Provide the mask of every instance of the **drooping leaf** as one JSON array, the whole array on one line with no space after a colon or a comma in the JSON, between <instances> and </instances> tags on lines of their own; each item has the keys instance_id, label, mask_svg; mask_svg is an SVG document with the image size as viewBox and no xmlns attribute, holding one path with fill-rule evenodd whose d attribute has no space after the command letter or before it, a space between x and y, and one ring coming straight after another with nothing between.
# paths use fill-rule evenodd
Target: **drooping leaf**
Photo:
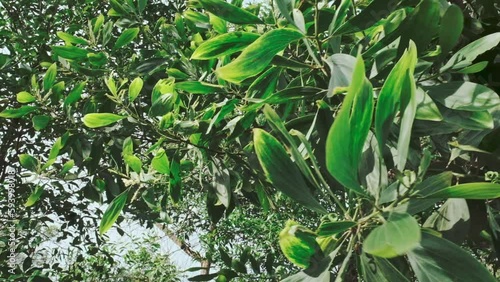
<instances>
[{"instance_id":1,"label":"drooping leaf","mask_svg":"<svg viewBox=\"0 0 500 282\"><path fill-rule=\"evenodd\" d=\"M500 97L494 91L487 87L482 85L466 81L456 81L454 82L449 82L427 87L423 87L433 99L450 109L470 111L481 111L491 109L500 105Z\"/></svg>"},{"instance_id":2,"label":"drooping leaf","mask_svg":"<svg viewBox=\"0 0 500 282\"><path fill-rule=\"evenodd\" d=\"M38 186L38 184L35 188L35 189L30 195L24 205L25 207L29 207L32 206L38 201L42 194L44 190L43 186Z\"/></svg>"},{"instance_id":3,"label":"drooping leaf","mask_svg":"<svg viewBox=\"0 0 500 282\"><path fill-rule=\"evenodd\" d=\"M74 46L52 46L52 51L57 55L64 58L72 60L79 60L86 59L89 52L87 50Z\"/></svg>"},{"instance_id":4,"label":"drooping leaf","mask_svg":"<svg viewBox=\"0 0 500 282\"><path fill-rule=\"evenodd\" d=\"M136 38L138 34L140 29L138 28L130 28L123 31L123 32L118 38L113 48L113 49L117 49L122 47L130 43Z\"/></svg>"},{"instance_id":5,"label":"drooping leaf","mask_svg":"<svg viewBox=\"0 0 500 282\"><path fill-rule=\"evenodd\" d=\"M48 91L53 85L54 84L57 72L57 67L56 63L54 63L48 68L46 73L44 76L43 81L43 85L44 91Z\"/></svg>"},{"instance_id":6,"label":"drooping leaf","mask_svg":"<svg viewBox=\"0 0 500 282\"><path fill-rule=\"evenodd\" d=\"M39 131L45 128L51 120L52 119L50 116L42 115L37 115L32 118L33 128L38 131Z\"/></svg>"},{"instance_id":7,"label":"drooping leaf","mask_svg":"<svg viewBox=\"0 0 500 282\"><path fill-rule=\"evenodd\" d=\"M430 282L441 281L446 282L491 281L497 281L486 268L466 251L445 239L440 238L423 232L421 241L419 246L407 254L409 262L419 282Z\"/></svg>"},{"instance_id":8,"label":"drooping leaf","mask_svg":"<svg viewBox=\"0 0 500 282\"><path fill-rule=\"evenodd\" d=\"M418 246L421 239L421 232L417 220L407 213L400 213L392 212L386 222L372 230L363 243L363 252L385 258L391 258L405 254Z\"/></svg>"},{"instance_id":9,"label":"drooping leaf","mask_svg":"<svg viewBox=\"0 0 500 282\"><path fill-rule=\"evenodd\" d=\"M297 202L311 209L321 213L326 213L326 211L313 196L302 175L295 164L293 163L283 147L278 140L266 132L260 129L254 129L254 145L256 154L268 180L279 190Z\"/></svg>"},{"instance_id":10,"label":"drooping leaf","mask_svg":"<svg viewBox=\"0 0 500 282\"><path fill-rule=\"evenodd\" d=\"M30 155L28 154L23 154L19 155L19 157L20 165L27 169L34 172L37 171L38 165L38 160Z\"/></svg>"},{"instance_id":11,"label":"drooping leaf","mask_svg":"<svg viewBox=\"0 0 500 282\"><path fill-rule=\"evenodd\" d=\"M36 101L36 98L28 92L24 91L17 93L16 98L19 103L30 103Z\"/></svg>"},{"instance_id":12,"label":"drooping leaf","mask_svg":"<svg viewBox=\"0 0 500 282\"><path fill-rule=\"evenodd\" d=\"M65 32L59 31L56 33L58 37L65 41L67 43L84 45L88 45L88 41L83 38L76 36L70 34Z\"/></svg>"},{"instance_id":13,"label":"drooping leaf","mask_svg":"<svg viewBox=\"0 0 500 282\"><path fill-rule=\"evenodd\" d=\"M106 126L114 123L127 117L123 116L117 115L116 114L106 113L90 113L92 114L87 114L83 117L83 121L86 126L92 128L96 128Z\"/></svg>"},{"instance_id":14,"label":"drooping leaf","mask_svg":"<svg viewBox=\"0 0 500 282\"><path fill-rule=\"evenodd\" d=\"M215 193L220 202L228 209L230 204L231 198L231 194L230 177L229 170L223 166L223 164L217 159L213 157L212 167L213 175L212 186L214 187Z\"/></svg>"},{"instance_id":15,"label":"drooping leaf","mask_svg":"<svg viewBox=\"0 0 500 282\"><path fill-rule=\"evenodd\" d=\"M296 222L288 220L284 228L279 235L279 243L282 251L289 261L298 266L305 269L309 267L312 262L321 260L324 256L319 245L316 241L317 234L306 228L300 225Z\"/></svg>"},{"instance_id":16,"label":"drooping leaf","mask_svg":"<svg viewBox=\"0 0 500 282\"><path fill-rule=\"evenodd\" d=\"M128 95L129 97L129 102L133 102L138 96L143 87L143 81L140 77L136 77L132 82L129 87Z\"/></svg>"},{"instance_id":17,"label":"drooping leaf","mask_svg":"<svg viewBox=\"0 0 500 282\"><path fill-rule=\"evenodd\" d=\"M139 173L141 172L142 166L142 161L136 156L132 154L126 154L128 155L124 155L123 158L125 162L134 172Z\"/></svg>"},{"instance_id":18,"label":"drooping leaf","mask_svg":"<svg viewBox=\"0 0 500 282\"><path fill-rule=\"evenodd\" d=\"M99 231L101 235L108 231L117 220L127 201L128 195L129 190L126 190L113 199L113 200L104 213L103 217L100 222Z\"/></svg>"},{"instance_id":19,"label":"drooping leaf","mask_svg":"<svg viewBox=\"0 0 500 282\"><path fill-rule=\"evenodd\" d=\"M269 64L274 56L280 51L287 47L290 43L304 37L301 33L295 30L284 28L286 29L275 29L268 32L261 36L247 47L243 51L236 59L227 65L216 70L216 74L221 78L230 82L237 84L248 78L256 75L265 69Z\"/></svg>"},{"instance_id":20,"label":"drooping leaf","mask_svg":"<svg viewBox=\"0 0 500 282\"><path fill-rule=\"evenodd\" d=\"M235 6L228 3L222 0L199 0L203 7L205 9L215 15L229 22L236 24L258 24L263 23L258 17L251 13L247 11Z\"/></svg>"},{"instance_id":21,"label":"drooping leaf","mask_svg":"<svg viewBox=\"0 0 500 282\"><path fill-rule=\"evenodd\" d=\"M452 198L475 199L492 199L500 197L500 184L484 182L485 183L469 183L459 184L454 186L450 186L439 190L430 194L422 196L425 198Z\"/></svg>"},{"instance_id":22,"label":"drooping leaf","mask_svg":"<svg viewBox=\"0 0 500 282\"><path fill-rule=\"evenodd\" d=\"M373 96L371 83L366 79L364 63L362 57L358 56L351 83L347 95L344 99L343 104L337 115L333 124L330 129L326 142L326 166L331 175L344 186L357 192L365 195L365 191L361 188L357 173L360 160L364 144L368 134L371 124L373 109Z\"/></svg>"},{"instance_id":23,"label":"drooping leaf","mask_svg":"<svg viewBox=\"0 0 500 282\"><path fill-rule=\"evenodd\" d=\"M497 46L500 42L500 32L496 32L483 37L467 45L454 54L450 59L440 70L441 73L446 71L450 69L457 70L471 65L474 60L481 54Z\"/></svg>"},{"instance_id":24,"label":"drooping leaf","mask_svg":"<svg viewBox=\"0 0 500 282\"><path fill-rule=\"evenodd\" d=\"M240 32L239 31L220 35L210 39L204 42L199 46L196 49L192 54L191 59L202 60L206 60L232 54L242 50L259 38L260 36L259 34L247 32Z\"/></svg>"},{"instance_id":25,"label":"drooping leaf","mask_svg":"<svg viewBox=\"0 0 500 282\"><path fill-rule=\"evenodd\" d=\"M439 37L439 42L443 55L445 55L457 44L463 29L464 25L464 18L462 9L456 5L452 3L448 8L442 18L441 21Z\"/></svg>"}]
</instances>

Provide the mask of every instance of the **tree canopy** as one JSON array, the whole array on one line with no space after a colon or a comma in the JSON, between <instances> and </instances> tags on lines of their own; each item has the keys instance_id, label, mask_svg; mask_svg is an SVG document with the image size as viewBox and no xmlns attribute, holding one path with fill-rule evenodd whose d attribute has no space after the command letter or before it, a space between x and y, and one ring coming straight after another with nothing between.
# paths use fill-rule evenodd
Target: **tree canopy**
<instances>
[{"instance_id":1,"label":"tree canopy","mask_svg":"<svg viewBox=\"0 0 500 282\"><path fill-rule=\"evenodd\" d=\"M185 270L192 281L495 281L498 273L500 190L500 79L499 75L500 12L493 0L450 1L432 0L367 0L305 1L283 0L251 3L220 0L163 1L151 0L63 0L33 1L0 1L0 123L1 129L0 165L2 225L15 227L1 233L1 259L7 261L14 249L18 263L1 267L2 276L13 281L71 281L77 279L96 281L118 269L107 268L112 258L105 244L110 228L122 234L123 214L151 228L158 228L201 266ZM132 266L121 281L166 281L179 272L153 250L142 248L129 253L126 260ZM44 238L42 233L55 221L63 223L53 237L67 241L80 253L70 269L51 260L40 264L32 263ZM97 264L96 276L81 276ZM51 250L54 257L62 250ZM199 240L201 248L191 246Z\"/></svg>"}]
</instances>

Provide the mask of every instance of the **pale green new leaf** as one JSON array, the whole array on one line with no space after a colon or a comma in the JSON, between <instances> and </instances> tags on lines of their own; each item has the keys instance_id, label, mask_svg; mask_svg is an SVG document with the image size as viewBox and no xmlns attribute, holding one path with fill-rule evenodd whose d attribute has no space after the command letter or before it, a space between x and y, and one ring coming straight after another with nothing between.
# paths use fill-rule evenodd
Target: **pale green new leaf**
<instances>
[{"instance_id":1,"label":"pale green new leaf","mask_svg":"<svg viewBox=\"0 0 500 282\"><path fill-rule=\"evenodd\" d=\"M221 78L227 81L237 84L248 78L256 75L266 68L276 54L286 48L290 43L304 37L299 31L283 28L285 29L275 29L268 32L261 36L247 47L243 51L236 59L227 65L216 70L216 74Z\"/></svg>"},{"instance_id":2,"label":"pale green new leaf","mask_svg":"<svg viewBox=\"0 0 500 282\"><path fill-rule=\"evenodd\" d=\"M113 200L106 210L100 223L99 231L101 235L108 231L112 226L118 218L125 205L127 201L128 195L129 190L126 190L119 195L115 198Z\"/></svg>"},{"instance_id":3,"label":"pale green new leaf","mask_svg":"<svg viewBox=\"0 0 500 282\"><path fill-rule=\"evenodd\" d=\"M30 103L36 101L36 98L28 92L24 91L17 93L16 98L19 103Z\"/></svg>"},{"instance_id":4,"label":"pale green new leaf","mask_svg":"<svg viewBox=\"0 0 500 282\"><path fill-rule=\"evenodd\" d=\"M363 242L363 251L370 254L385 258L391 258L405 254L418 246L421 239L421 232L417 220L407 213L400 213L392 212L385 223L371 231L371 232Z\"/></svg>"},{"instance_id":5,"label":"pale green new leaf","mask_svg":"<svg viewBox=\"0 0 500 282\"><path fill-rule=\"evenodd\" d=\"M106 113L90 113L92 114L87 114L83 117L83 121L86 126L90 128L96 128L106 126L114 123L127 117L123 116L117 115L116 114Z\"/></svg>"},{"instance_id":6,"label":"pale green new leaf","mask_svg":"<svg viewBox=\"0 0 500 282\"><path fill-rule=\"evenodd\" d=\"M135 172L139 174L141 172L142 164L141 160L136 156L131 154L127 154L129 155L124 155L123 158L126 164Z\"/></svg>"},{"instance_id":7,"label":"pale green new leaf","mask_svg":"<svg viewBox=\"0 0 500 282\"><path fill-rule=\"evenodd\" d=\"M126 30L118 37L118 38L113 48L113 49L117 49L122 47L128 44L134 40L137 36L139 32L140 29L138 28L130 28Z\"/></svg>"},{"instance_id":8,"label":"pale green new leaf","mask_svg":"<svg viewBox=\"0 0 500 282\"><path fill-rule=\"evenodd\" d=\"M62 175L66 174L72 167L73 169L74 164L75 164L74 160L70 160L66 162L63 166L60 173L58 174Z\"/></svg>"},{"instance_id":9,"label":"pale green new leaf","mask_svg":"<svg viewBox=\"0 0 500 282\"><path fill-rule=\"evenodd\" d=\"M143 87L143 81L140 77L136 77L132 82L129 87L128 95L129 97L129 102L133 102L138 96Z\"/></svg>"},{"instance_id":10,"label":"pale green new leaf","mask_svg":"<svg viewBox=\"0 0 500 282\"><path fill-rule=\"evenodd\" d=\"M88 45L88 41L83 38L76 36L70 34L65 32L59 31L56 34L56 35L67 43L75 44Z\"/></svg>"},{"instance_id":11,"label":"pale green new leaf","mask_svg":"<svg viewBox=\"0 0 500 282\"><path fill-rule=\"evenodd\" d=\"M170 174L170 164L167 156L164 149L162 148L158 150L158 151L153 159L151 163L151 165L154 169L160 173L168 175Z\"/></svg>"},{"instance_id":12,"label":"pale green new leaf","mask_svg":"<svg viewBox=\"0 0 500 282\"><path fill-rule=\"evenodd\" d=\"M29 207L32 206L38 201L42 194L44 190L42 186L36 186L35 189L28 198L24 205L25 207Z\"/></svg>"},{"instance_id":13,"label":"pale green new leaf","mask_svg":"<svg viewBox=\"0 0 500 282\"><path fill-rule=\"evenodd\" d=\"M261 129L254 129L254 146L256 154L268 180L279 190L297 202L315 211L322 213L326 213L326 211L313 196L302 175L298 168L292 161L281 144L279 143L277 139Z\"/></svg>"},{"instance_id":14,"label":"pale green new leaf","mask_svg":"<svg viewBox=\"0 0 500 282\"><path fill-rule=\"evenodd\" d=\"M373 110L373 99L372 86L365 76L365 69L363 59L359 55L354 69L352 81L347 94L331 128L330 128L326 142L326 166L331 175L336 179L344 186L364 195L365 191L361 188L358 176L358 171L359 163L364 145L366 139L371 125Z\"/></svg>"}]
</instances>

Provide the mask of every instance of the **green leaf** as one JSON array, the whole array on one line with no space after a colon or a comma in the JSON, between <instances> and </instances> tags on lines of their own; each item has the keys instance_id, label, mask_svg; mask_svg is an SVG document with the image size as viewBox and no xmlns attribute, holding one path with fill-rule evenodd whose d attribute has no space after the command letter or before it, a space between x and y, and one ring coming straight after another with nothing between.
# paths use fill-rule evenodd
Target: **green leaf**
<instances>
[{"instance_id":1,"label":"green leaf","mask_svg":"<svg viewBox=\"0 0 500 282\"><path fill-rule=\"evenodd\" d=\"M36 98L28 92L24 91L17 93L16 98L19 103L30 103L36 101Z\"/></svg>"},{"instance_id":2,"label":"green leaf","mask_svg":"<svg viewBox=\"0 0 500 282\"><path fill-rule=\"evenodd\" d=\"M373 23L377 22L381 19L388 16L393 11L398 7L397 2L393 3L386 0L374 0L366 7L361 10L358 14L351 18L346 22L335 30L332 34L336 35L349 34L365 30L373 26Z\"/></svg>"},{"instance_id":3,"label":"green leaf","mask_svg":"<svg viewBox=\"0 0 500 282\"><path fill-rule=\"evenodd\" d=\"M204 9L225 20L232 23L239 24L259 24L263 23L258 17L251 13L221 0L198 0L202 5Z\"/></svg>"},{"instance_id":4,"label":"green leaf","mask_svg":"<svg viewBox=\"0 0 500 282\"><path fill-rule=\"evenodd\" d=\"M413 71L415 67L417 59L417 52L416 47L412 42L410 47L396 64L388 76L382 88L378 98L375 114L375 132L379 147L379 152L383 152L385 145L395 117L398 112L403 113L409 105L409 103L415 100L414 96L415 86L413 79ZM400 157L406 159L406 155Z\"/></svg>"},{"instance_id":5,"label":"green leaf","mask_svg":"<svg viewBox=\"0 0 500 282\"><path fill-rule=\"evenodd\" d=\"M466 251L445 239L440 238L423 232L420 245L407 254L409 262L419 282L433 282L437 281L448 282L491 281L497 281L485 267Z\"/></svg>"},{"instance_id":6,"label":"green leaf","mask_svg":"<svg viewBox=\"0 0 500 282\"><path fill-rule=\"evenodd\" d=\"M131 137L128 137L124 139L122 146L122 155L129 155L133 154L133 141Z\"/></svg>"},{"instance_id":7,"label":"green leaf","mask_svg":"<svg viewBox=\"0 0 500 282\"><path fill-rule=\"evenodd\" d=\"M179 163L177 153L175 154L170 164L170 172L169 187L170 197L174 203L178 203L180 201L182 194L182 187L181 170L180 163Z\"/></svg>"},{"instance_id":8,"label":"green leaf","mask_svg":"<svg viewBox=\"0 0 500 282\"><path fill-rule=\"evenodd\" d=\"M482 85L466 81L455 81L453 82L449 82L427 87L423 87L433 99L450 109L470 111L481 111L491 109L500 105L500 98L494 91L487 87Z\"/></svg>"},{"instance_id":9,"label":"green leaf","mask_svg":"<svg viewBox=\"0 0 500 282\"><path fill-rule=\"evenodd\" d=\"M441 111L446 122L457 125L461 128L472 130L494 129L494 123L493 116L487 111L467 111L453 110L445 108Z\"/></svg>"},{"instance_id":10,"label":"green leaf","mask_svg":"<svg viewBox=\"0 0 500 282\"><path fill-rule=\"evenodd\" d=\"M417 220L407 213L400 213L392 212L385 223L371 231L363 243L363 251L370 254L385 258L391 258L405 254L418 246L421 239L421 232Z\"/></svg>"},{"instance_id":11,"label":"green leaf","mask_svg":"<svg viewBox=\"0 0 500 282\"><path fill-rule=\"evenodd\" d=\"M128 195L129 190L126 190L116 197L113 200L106 210L100 223L99 230L99 231L101 235L108 231L116 221L117 220L127 201Z\"/></svg>"},{"instance_id":12,"label":"green leaf","mask_svg":"<svg viewBox=\"0 0 500 282\"><path fill-rule=\"evenodd\" d=\"M209 21L212 27L217 33L222 34L226 33L227 31L227 25L226 21L222 19L211 13L209 15Z\"/></svg>"},{"instance_id":13,"label":"green leaf","mask_svg":"<svg viewBox=\"0 0 500 282\"><path fill-rule=\"evenodd\" d=\"M93 31L94 34L97 34L102 25L103 25L104 21L104 17L101 13L96 19L94 24Z\"/></svg>"},{"instance_id":14,"label":"green leaf","mask_svg":"<svg viewBox=\"0 0 500 282\"><path fill-rule=\"evenodd\" d=\"M39 164L37 159L28 154L21 154L20 156L19 154L19 159L21 166L33 172L36 172Z\"/></svg>"},{"instance_id":15,"label":"green leaf","mask_svg":"<svg viewBox=\"0 0 500 282\"><path fill-rule=\"evenodd\" d=\"M337 234L342 233L357 225L357 223L352 221L337 221L333 222L322 222L317 231L318 236L332 236Z\"/></svg>"},{"instance_id":16,"label":"green leaf","mask_svg":"<svg viewBox=\"0 0 500 282\"><path fill-rule=\"evenodd\" d=\"M364 278L364 281L383 282L391 282L396 281L405 282L409 282L408 278L403 275L395 265L394 265L387 259L375 256L370 256L364 252L363 252L359 258L361 263L361 273Z\"/></svg>"},{"instance_id":17,"label":"green leaf","mask_svg":"<svg viewBox=\"0 0 500 282\"><path fill-rule=\"evenodd\" d=\"M125 8L120 2L119 0L110 0L110 4L113 10L119 15L127 15L128 13L128 12Z\"/></svg>"},{"instance_id":18,"label":"green leaf","mask_svg":"<svg viewBox=\"0 0 500 282\"><path fill-rule=\"evenodd\" d=\"M151 163L151 165L154 169L160 173L168 175L170 174L170 164L167 156L164 149L162 148L158 150L158 151L153 159Z\"/></svg>"},{"instance_id":19,"label":"green leaf","mask_svg":"<svg viewBox=\"0 0 500 282\"><path fill-rule=\"evenodd\" d=\"M31 194L24 205L25 207L29 207L32 206L38 201L42 194L44 190L42 186L38 186L38 184L35 188L35 189Z\"/></svg>"},{"instance_id":20,"label":"green leaf","mask_svg":"<svg viewBox=\"0 0 500 282\"><path fill-rule=\"evenodd\" d=\"M100 52L98 53L89 53L87 54L87 58L88 58L90 63L94 66L100 67L106 64L107 62L107 57L105 53L104 52Z\"/></svg>"},{"instance_id":21,"label":"green leaf","mask_svg":"<svg viewBox=\"0 0 500 282\"><path fill-rule=\"evenodd\" d=\"M182 82L179 82L175 84L175 89L182 90L192 94L211 94L218 93L222 92L223 88L223 86L211 84L203 82L197 81L186 81Z\"/></svg>"},{"instance_id":22,"label":"green leaf","mask_svg":"<svg viewBox=\"0 0 500 282\"><path fill-rule=\"evenodd\" d=\"M126 164L135 172L139 174L141 171L142 167L142 163L140 159L136 156L131 154L126 154L128 155L124 155L123 158Z\"/></svg>"},{"instance_id":23,"label":"green leaf","mask_svg":"<svg viewBox=\"0 0 500 282\"><path fill-rule=\"evenodd\" d=\"M415 97L417 105L415 119L433 121L442 121L443 117L440 112L438 107L432 99L423 89L419 87L415 93Z\"/></svg>"},{"instance_id":24,"label":"green leaf","mask_svg":"<svg viewBox=\"0 0 500 282\"><path fill-rule=\"evenodd\" d=\"M86 82L80 82L80 83L73 88L73 89L68 95L64 101L64 104L65 108L69 105L71 105L76 102L81 98L81 95L86 84Z\"/></svg>"},{"instance_id":25,"label":"green leaf","mask_svg":"<svg viewBox=\"0 0 500 282\"><path fill-rule=\"evenodd\" d=\"M32 118L32 123L35 130L39 131L45 128L51 120L52 119L50 116L42 115L37 115Z\"/></svg>"},{"instance_id":26,"label":"green leaf","mask_svg":"<svg viewBox=\"0 0 500 282\"><path fill-rule=\"evenodd\" d=\"M302 268L308 268L312 261L320 261L324 256L319 245L316 241L317 234L293 221L288 220L284 229L279 233L279 244L282 251L289 261Z\"/></svg>"},{"instance_id":27,"label":"green leaf","mask_svg":"<svg viewBox=\"0 0 500 282\"><path fill-rule=\"evenodd\" d=\"M129 97L129 102L133 102L138 96L143 87L143 81L140 77L136 77L132 82L129 87L128 95Z\"/></svg>"},{"instance_id":28,"label":"green leaf","mask_svg":"<svg viewBox=\"0 0 500 282\"><path fill-rule=\"evenodd\" d=\"M492 199L500 197L500 184L484 182L485 183L470 183L460 184L444 188L430 194L422 196L424 198L452 198L475 199Z\"/></svg>"},{"instance_id":29,"label":"green leaf","mask_svg":"<svg viewBox=\"0 0 500 282\"><path fill-rule=\"evenodd\" d=\"M86 59L89 52L87 50L83 49L73 46L53 46L51 47L53 52L60 57L61 57L72 60L79 60Z\"/></svg>"},{"instance_id":30,"label":"green leaf","mask_svg":"<svg viewBox=\"0 0 500 282\"><path fill-rule=\"evenodd\" d=\"M58 31L57 33L56 33L58 37L65 41L66 43L75 44L88 45L88 41L83 38L69 34L65 32Z\"/></svg>"},{"instance_id":31,"label":"green leaf","mask_svg":"<svg viewBox=\"0 0 500 282\"><path fill-rule=\"evenodd\" d=\"M259 34L247 32L233 32L231 33L223 34L210 39L204 42L196 48L191 57L191 59L202 60L206 60L232 54L242 50L259 38L260 36Z\"/></svg>"},{"instance_id":32,"label":"green leaf","mask_svg":"<svg viewBox=\"0 0 500 282\"><path fill-rule=\"evenodd\" d=\"M60 173L58 174L62 175L66 174L71 168L73 168L75 163L74 160L70 160L66 162L63 166Z\"/></svg>"},{"instance_id":33,"label":"green leaf","mask_svg":"<svg viewBox=\"0 0 500 282\"><path fill-rule=\"evenodd\" d=\"M442 18L441 23L439 37L439 42L443 55L445 55L457 44L463 29L464 25L464 18L462 9L456 5L452 4L448 8Z\"/></svg>"},{"instance_id":34,"label":"green leaf","mask_svg":"<svg viewBox=\"0 0 500 282\"><path fill-rule=\"evenodd\" d=\"M106 113L90 113L92 114L87 114L83 117L83 121L86 126L90 128L96 128L106 126L114 123L127 117L123 116L117 115L116 114Z\"/></svg>"},{"instance_id":35,"label":"green leaf","mask_svg":"<svg viewBox=\"0 0 500 282\"><path fill-rule=\"evenodd\" d=\"M266 132L260 129L254 129L254 146L256 154L268 180L279 190L297 202L311 209L320 213L326 213L326 211L313 196L297 166L293 163L283 147L278 140Z\"/></svg>"},{"instance_id":36,"label":"green leaf","mask_svg":"<svg viewBox=\"0 0 500 282\"><path fill-rule=\"evenodd\" d=\"M140 29L138 28L130 28L123 31L123 32L118 38L113 48L113 49L117 49L122 47L130 43L136 38L138 34Z\"/></svg>"},{"instance_id":37,"label":"green leaf","mask_svg":"<svg viewBox=\"0 0 500 282\"><path fill-rule=\"evenodd\" d=\"M451 240L454 242L461 243L468 232L470 222L470 216L467 203L465 199L452 198L447 200L440 208L429 216L423 225L424 228L431 228L440 232L444 238Z\"/></svg>"},{"instance_id":38,"label":"green leaf","mask_svg":"<svg viewBox=\"0 0 500 282\"><path fill-rule=\"evenodd\" d=\"M330 128L326 142L326 166L331 175L344 186L357 192L365 195L365 191L361 187L358 178L358 168L364 144L370 129L373 111L373 99L372 86L365 76L365 69L363 59L359 55L354 69L352 81L347 94L331 128Z\"/></svg>"},{"instance_id":39,"label":"green leaf","mask_svg":"<svg viewBox=\"0 0 500 282\"><path fill-rule=\"evenodd\" d=\"M487 61L484 61L471 65L459 70L457 70L458 73L469 74L477 73L482 71L487 67L489 62Z\"/></svg>"},{"instance_id":40,"label":"green leaf","mask_svg":"<svg viewBox=\"0 0 500 282\"><path fill-rule=\"evenodd\" d=\"M450 59L440 70L441 73L446 71L450 69L456 70L461 69L468 66L472 64L475 59L481 54L497 46L500 42L500 32L496 32L483 37L467 45L454 54Z\"/></svg>"},{"instance_id":41,"label":"green leaf","mask_svg":"<svg viewBox=\"0 0 500 282\"><path fill-rule=\"evenodd\" d=\"M304 37L301 33L295 30L289 29L274 29L264 34L243 50L243 52L233 61L227 65L216 70L216 74L223 79L236 84L240 83L247 78L255 76L266 68L276 54L286 48L290 43Z\"/></svg>"},{"instance_id":42,"label":"green leaf","mask_svg":"<svg viewBox=\"0 0 500 282\"><path fill-rule=\"evenodd\" d=\"M43 79L43 85L44 91L48 91L53 85L54 84L57 72L57 67L56 63L53 63L48 69Z\"/></svg>"},{"instance_id":43,"label":"green leaf","mask_svg":"<svg viewBox=\"0 0 500 282\"><path fill-rule=\"evenodd\" d=\"M0 113L0 117L5 118L20 118L36 110L37 108L38 107L30 106L21 106L23 107L12 109L6 109L1 112Z\"/></svg>"}]
</instances>

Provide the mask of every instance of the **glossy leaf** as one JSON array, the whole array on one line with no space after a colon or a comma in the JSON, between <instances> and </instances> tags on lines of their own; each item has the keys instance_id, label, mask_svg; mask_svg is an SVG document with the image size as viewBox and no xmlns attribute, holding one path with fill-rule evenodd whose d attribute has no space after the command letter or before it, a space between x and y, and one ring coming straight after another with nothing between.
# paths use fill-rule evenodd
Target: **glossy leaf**
<instances>
[{"instance_id":1,"label":"glossy leaf","mask_svg":"<svg viewBox=\"0 0 500 282\"><path fill-rule=\"evenodd\" d=\"M190 59L204 60L221 57L227 55L229 55L242 50L259 38L260 36L259 34L247 32L233 32L231 33L223 34L215 37L203 42L193 53Z\"/></svg>"},{"instance_id":2,"label":"glossy leaf","mask_svg":"<svg viewBox=\"0 0 500 282\"><path fill-rule=\"evenodd\" d=\"M113 200L104 213L103 217L101 220L99 228L99 232L101 235L108 231L117 220L127 201L128 195L128 189L113 199Z\"/></svg>"},{"instance_id":3,"label":"glossy leaf","mask_svg":"<svg viewBox=\"0 0 500 282\"><path fill-rule=\"evenodd\" d=\"M82 120L86 126L92 128L96 128L100 127L107 126L125 118L125 116L115 115L117 114L105 113L92 113L84 116Z\"/></svg>"},{"instance_id":4,"label":"glossy leaf","mask_svg":"<svg viewBox=\"0 0 500 282\"><path fill-rule=\"evenodd\" d=\"M175 84L175 89L186 91L186 92L194 94L214 94L220 92L222 92L223 88L222 86L207 83L198 81L186 81L182 82L179 82Z\"/></svg>"},{"instance_id":5,"label":"glossy leaf","mask_svg":"<svg viewBox=\"0 0 500 282\"><path fill-rule=\"evenodd\" d=\"M27 200L24 205L26 207L30 207L32 206L38 201L42 194L44 190L42 186L38 186L38 185L34 188L36 189L32 192Z\"/></svg>"},{"instance_id":6,"label":"glossy leaf","mask_svg":"<svg viewBox=\"0 0 500 282\"><path fill-rule=\"evenodd\" d=\"M143 87L143 81L140 77L136 77L132 82L129 87L128 95L129 99L129 102L133 102L138 96Z\"/></svg>"},{"instance_id":7,"label":"glossy leaf","mask_svg":"<svg viewBox=\"0 0 500 282\"><path fill-rule=\"evenodd\" d=\"M475 199L492 199L500 197L500 184L484 182L485 183L470 183L460 184L444 188L430 194L424 196L424 198L452 198Z\"/></svg>"},{"instance_id":8,"label":"glossy leaf","mask_svg":"<svg viewBox=\"0 0 500 282\"><path fill-rule=\"evenodd\" d=\"M500 98L494 91L487 87L479 84L465 81L455 81L427 87L424 88L433 99L450 109L470 111L481 111L491 109L500 105Z\"/></svg>"},{"instance_id":9,"label":"glossy leaf","mask_svg":"<svg viewBox=\"0 0 500 282\"><path fill-rule=\"evenodd\" d=\"M444 72L450 69L456 70L461 69L470 65L478 56L491 49L497 46L500 42L500 32L496 32L483 37L467 45L454 54L450 59L440 70L440 72Z\"/></svg>"},{"instance_id":10,"label":"glossy leaf","mask_svg":"<svg viewBox=\"0 0 500 282\"><path fill-rule=\"evenodd\" d=\"M357 173L363 147L371 125L373 110L373 98L372 87L370 83L365 77L365 69L363 60L359 55L353 74L352 82L349 88L347 95L344 99L343 104L336 117L334 122L329 131L326 143L326 166L331 175L336 179L344 186L364 195L365 191L361 188Z\"/></svg>"},{"instance_id":11,"label":"glossy leaf","mask_svg":"<svg viewBox=\"0 0 500 282\"><path fill-rule=\"evenodd\" d=\"M136 38L138 34L140 29L138 28L130 28L123 31L123 32L118 38L113 48L116 49L120 48L130 43Z\"/></svg>"},{"instance_id":12,"label":"glossy leaf","mask_svg":"<svg viewBox=\"0 0 500 282\"><path fill-rule=\"evenodd\" d=\"M391 258L405 254L418 246L421 239L421 234L419 225L415 218L406 213L398 213L392 212L385 223L371 231L370 233L364 241L363 246L363 252L385 258Z\"/></svg>"},{"instance_id":13,"label":"glossy leaf","mask_svg":"<svg viewBox=\"0 0 500 282\"><path fill-rule=\"evenodd\" d=\"M485 267L467 252L458 246L446 240L423 232L420 245L407 254L409 262L419 282L433 282L437 281L450 282L459 282L477 281L492 282L496 280Z\"/></svg>"},{"instance_id":14,"label":"glossy leaf","mask_svg":"<svg viewBox=\"0 0 500 282\"><path fill-rule=\"evenodd\" d=\"M268 32L261 36L247 47L243 51L237 58L227 65L216 70L216 74L221 78L227 81L237 84L248 78L256 75L266 68L277 53L287 47L290 43L304 37L301 33L295 30L289 29L276 29Z\"/></svg>"},{"instance_id":15,"label":"glossy leaf","mask_svg":"<svg viewBox=\"0 0 500 282\"><path fill-rule=\"evenodd\" d=\"M313 196L297 166L293 163L283 147L278 140L266 132L260 129L254 129L254 146L256 154L268 180L279 190L297 202L311 209L321 213L326 213L326 211Z\"/></svg>"},{"instance_id":16,"label":"glossy leaf","mask_svg":"<svg viewBox=\"0 0 500 282\"><path fill-rule=\"evenodd\" d=\"M282 251L289 261L302 268L308 268L311 264L312 261L320 261L324 256L316 240L317 234L293 221L288 220L284 229L279 233L279 244Z\"/></svg>"},{"instance_id":17,"label":"glossy leaf","mask_svg":"<svg viewBox=\"0 0 500 282\"><path fill-rule=\"evenodd\" d=\"M36 101L36 98L28 92L24 91L17 93L16 98L19 103L30 103Z\"/></svg>"},{"instance_id":18,"label":"glossy leaf","mask_svg":"<svg viewBox=\"0 0 500 282\"><path fill-rule=\"evenodd\" d=\"M202 5L204 9L225 20L232 23L237 24L258 24L263 23L258 17L251 13L236 6L230 4L222 0L198 0Z\"/></svg>"},{"instance_id":19,"label":"glossy leaf","mask_svg":"<svg viewBox=\"0 0 500 282\"><path fill-rule=\"evenodd\" d=\"M448 8L442 18L441 21L439 37L439 42L443 55L445 55L457 44L463 29L464 25L464 18L462 9L456 5L452 4Z\"/></svg>"},{"instance_id":20,"label":"glossy leaf","mask_svg":"<svg viewBox=\"0 0 500 282\"><path fill-rule=\"evenodd\" d=\"M44 76L43 81L43 85L44 91L48 91L54 84L57 72L57 67L56 63L54 63L48 68L45 75Z\"/></svg>"}]
</instances>

